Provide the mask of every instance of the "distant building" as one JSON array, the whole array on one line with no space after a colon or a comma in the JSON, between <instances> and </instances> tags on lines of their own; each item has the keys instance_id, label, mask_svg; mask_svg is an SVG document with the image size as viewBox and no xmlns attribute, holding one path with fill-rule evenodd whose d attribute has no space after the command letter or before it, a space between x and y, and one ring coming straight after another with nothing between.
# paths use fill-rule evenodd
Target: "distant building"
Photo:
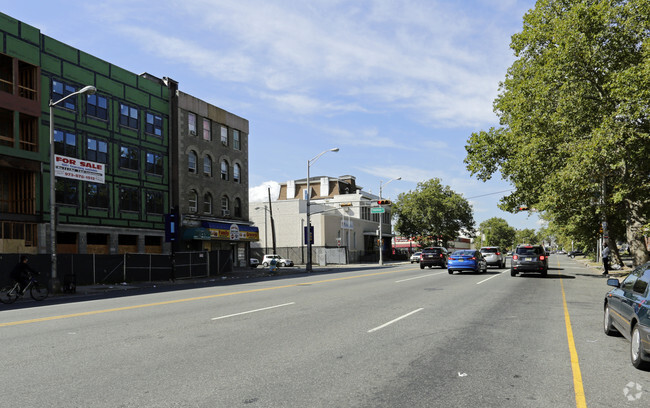
<instances>
[{"instance_id":1,"label":"distant building","mask_svg":"<svg viewBox=\"0 0 650 408\"><path fill-rule=\"evenodd\" d=\"M371 213L371 207L375 206L379 197L364 191L356 183L355 177L347 175L339 177L312 177L310 181L311 221L314 231L312 259L314 263L344 263L368 261L375 261L379 259L378 229L380 217L383 223L382 228L385 260L389 258L391 253L391 239L390 208L386 206L384 214ZM275 229L275 237L277 252L292 259L296 263L306 263L306 217L307 179L289 181L280 185L279 197L269 206L269 202L260 202L250 203L250 219L259 229L260 241L252 245L252 249L259 249L257 253L271 253L273 245L273 240L270 216L272 212Z\"/></svg>"}]
</instances>

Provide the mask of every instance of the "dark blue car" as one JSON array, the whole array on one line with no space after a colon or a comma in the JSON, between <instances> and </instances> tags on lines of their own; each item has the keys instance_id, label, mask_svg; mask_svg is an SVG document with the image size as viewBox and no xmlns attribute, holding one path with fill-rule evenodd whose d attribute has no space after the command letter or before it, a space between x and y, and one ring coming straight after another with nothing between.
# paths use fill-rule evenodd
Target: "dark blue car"
<instances>
[{"instance_id":1,"label":"dark blue car","mask_svg":"<svg viewBox=\"0 0 650 408\"><path fill-rule=\"evenodd\" d=\"M447 264L448 273L451 274L455 271L487 272L487 263L480 251L467 249L468 250L458 250L454 252L448 257Z\"/></svg>"},{"instance_id":2,"label":"dark blue car","mask_svg":"<svg viewBox=\"0 0 650 408\"><path fill-rule=\"evenodd\" d=\"M607 293L604 302L604 330L607 335L612 335L620 333L631 342L630 349L630 359L635 368L650 369L650 261L636 268L621 282L617 279L608 279L607 285L615 287Z\"/></svg>"}]
</instances>

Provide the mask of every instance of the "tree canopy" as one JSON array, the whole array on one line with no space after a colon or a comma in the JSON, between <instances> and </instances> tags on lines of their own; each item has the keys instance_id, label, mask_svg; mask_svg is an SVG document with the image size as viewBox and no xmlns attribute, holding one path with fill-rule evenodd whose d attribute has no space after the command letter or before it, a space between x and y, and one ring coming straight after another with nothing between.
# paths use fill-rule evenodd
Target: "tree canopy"
<instances>
[{"instance_id":1,"label":"tree canopy","mask_svg":"<svg viewBox=\"0 0 650 408\"><path fill-rule=\"evenodd\" d=\"M479 228L481 235L481 246L497 246L504 250L512 247L517 244L516 239L516 229L508 224L506 220L498 217L494 217L480 223Z\"/></svg>"},{"instance_id":2,"label":"tree canopy","mask_svg":"<svg viewBox=\"0 0 650 408\"><path fill-rule=\"evenodd\" d=\"M461 234L472 235L474 231L474 225L473 212L470 204L464 197L451 190L450 186L443 186L439 178L435 178L427 181L418 183L416 190L400 194L393 206L393 213L397 218L395 228L402 236L411 237L418 241L423 247L432 245L440 245L447 247L449 241L453 241Z\"/></svg>"},{"instance_id":3,"label":"tree canopy","mask_svg":"<svg viewBox=\"0 0 650 408\"><path fill-rule=\"evenodd\" d=\"M513 213L520 204L542 212L547 220L563 233L585 241L597 239L603 221L608 224L610 238L628 241L637 264L650 258L643 239L643 225L648 223L650 208L650 26L650 0L539 0L534 8L524 16L523 30L512 37L511 47L516 58L501 85L493 107L500 119L500 127L473 133L467 142L465 163L472 174L484 181L498 173L516 187L512 194L501 199L500 208Z\"/></svg>"}]
</instances>

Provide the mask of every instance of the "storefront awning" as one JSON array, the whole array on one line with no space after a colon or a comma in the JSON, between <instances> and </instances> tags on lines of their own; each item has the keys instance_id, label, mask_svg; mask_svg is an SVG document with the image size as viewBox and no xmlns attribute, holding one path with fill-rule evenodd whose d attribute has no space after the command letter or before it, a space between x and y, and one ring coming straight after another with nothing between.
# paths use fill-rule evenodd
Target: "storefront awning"
<instances>
[{"instance_id":1,"label":"storefront awning","mask_svg":"<svg viewBox=\"0 0 650 408\"><path fill-rule=\"evenodd\" d=\"M210 239L215 240L242 241L259 241L259 231L258 227L232 223L226 223L208 222L204 221L202 225L209 233Z\"/></svg>"}]
</instances>

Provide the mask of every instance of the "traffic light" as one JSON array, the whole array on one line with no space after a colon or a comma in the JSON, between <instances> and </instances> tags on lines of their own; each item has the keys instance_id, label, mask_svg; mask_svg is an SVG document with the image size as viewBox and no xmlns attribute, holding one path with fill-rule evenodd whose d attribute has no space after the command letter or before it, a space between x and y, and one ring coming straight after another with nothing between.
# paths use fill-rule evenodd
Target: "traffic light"
<instances>
[{"instance_id":1,"label":"traffic light","mask_svg":"<svg viewBox=\"0 0 650 408\"><path fill-rule=\"evenodd\" d=\"M519 206L518 209L520 211L527 211L528 209L528 207L526 206Z\"/></svg>"},{"instance_id":2,"label":"traffic light","mask_svg":"<svg viewBox=\"0 0 650 408\"><path fill-rule=\"evenodd\" d=\"M379 205L390 205L392 204L390 200L378 200L377 203Z\"/></svg>"}]
</instances>

